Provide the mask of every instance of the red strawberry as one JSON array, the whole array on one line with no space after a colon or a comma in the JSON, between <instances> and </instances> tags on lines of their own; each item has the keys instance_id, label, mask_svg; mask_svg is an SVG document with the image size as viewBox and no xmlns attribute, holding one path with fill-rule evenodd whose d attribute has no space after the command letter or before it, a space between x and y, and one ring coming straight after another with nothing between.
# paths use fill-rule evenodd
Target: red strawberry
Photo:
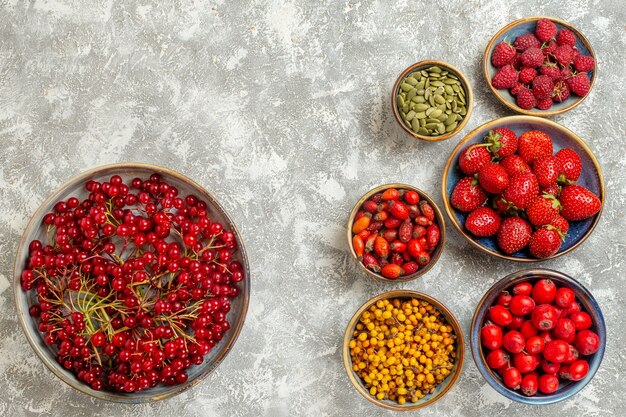
<instances>
[{"instance_id":1,"label":"red strawberry","mask_svg":"<svg viewBox=\"0 0 626 417\"><path fill-rule=\"evenodd\" d=\"M558 252L562 244L562 238L563 238L557 229L550 226L545 226L536 230L531 237L529 244L529 248L531 255L537 258L547 258Z\"/></svg>"},{"instance_id":2,"label":"red strawberry","mask_svg":"<svg viewBox=\"0 0 626 417\"><path fill-rule=\"evenodd\" d=\"M463 212L469 212L483 205L487 199L486 195L478 185L476 179L472 177L465 177L456 184L451 196L451 203L454 207Z\"/></svg>"},{"instance_id":3,"label":"red strawberry","mask_svg":"<svg viewBox=\"0 0 626 417\"><path fill-rule=\"evenodd\" d=\"M568 84L563 80L558 80L555 84L552 94L553 101L558 102L562 102L566 100L570 97L570 90Z\"/></svg>"},{"instance_id":4,"label":"red strawberry","mask_svg":"<svg viewBox=\"0 0 626 417\"><path fill-rule=\"evenodd\" d=\"M569 229L569 223L565 218L560 215L557 215L551 222L550 224L554 227L558 229L564 237L566 235Z\"/></svg>"},{"instance_id":5,"label":"red strawberry","mask_svg":"<svg viewBox=\"0 0 626 417\"><path fill-rule=\"evenodd\" d=\"M529 67L523 67L519 74L519 81L524 84L529 84L534 80L537 75L537 71L535 68Z\"/></svg>"},{"instance_id":6,"label":"red strawberry","mask_svg":"<svg viewBox=\"0 0 626 417\"><path fill-rule=\"evenodd\" d=\"M559 64L566 66L570 64L574 58L574 50L571 46L567 45L562 45L557 47L553 55Z\"/></svg>"},{"instance_id":7,"label":"red strawberry","mask_svg":"<svg viewBox=\"0 0 626 417\"><path fill-rule=\"evenodd\" d=\"M555 37L557 33L557 27L553 22L545 18L541 18L543 19L538 20L535 32L536 37L542 42L546 42Z\"/></svg>"},{"instance_id":8,"label":"red strawberry","mask_svg":"<svg viewBox=\"0 0 626 417\"><path fill-rule=\"evenodd\" d=\"M509 184L503 192L503 197L509 202L519 209L526 209L530 204L533 198L538 195L539 189L535 175L531 173L527 173L525 174L519 174L509 179Z\"/></svg>"},{"instance_id":9,"label":"red strawberry","mask_svg":"<svg viewBox=\"0 0 626 417\"><path fill-rule=\"evenodd\" d=\"M553 55L553 54L556 49L558 45L554 41L550 41L542 46L542 50L545 56Z\"/></svg>"},{"instance_id":10,"label":"red strawberry","mask_svg":"<svg viewBox=\"0 0 626 417\"><path fill-rule=\"evenodd\" d=\"M494 76L492 80L492 84L494 88L499 89L506 89L510 88L514 86L518 79L518 73L512 65L508 64L498 70Z\"/></svg>"},{"instance_id":11,"label":"red strawberry","mask_svg":"<svg viewBox=\"0 0 626 417\"><path fill-rule=\"evenodd\" d=\"M561 188L560 187L557 183L553 183L546 187L540 187L540 194L548 194L553 196L557 198L559 197Z\"/></svg>"},{"instance_id":12,"label":"red strawberry","mask_svg":"<svg viewBox=\"0 0 626 417\"><path fill-rule=\"evenodd\" d=\"M504 216L517 215L518 211L513 205L505 200L501 195L497 195L499 196L494 196L491 202L491 205L494 209L499 215Z\"/></svg>"},{"instance_id":13,"label":"red strawberry","mask_svg":"<svg viewBox=\"0 0 626 417\"><path fill-rule=\"evenodd\" d=\"M550 109L553 104L553 102L552 98L548 97L546 98L538 99L537 102L537 108L541 110L546 110Z\"/></svg>"},{"instance_id":14,"label":"red strawberry","mask_svg":"<svg viewBox=\"0 0 626 417\"><path fill-rule=\"evenodd\" d=\"M491 154L487 149L485 144L475 144L467 147L461 151L459 158L459 167L464 174L470 176L476 173L485 165L491 161Z\"/></svg>"},{"instance_id":15,"label":"red strawberry","mask_svg":"<svg viewBox=\"0 0 626 417\"><path fill-rule=\"evenodd\" d=\"M527 163L531 163L539 157L552 155L553 151L553 146L551 138L545 132L534 130L532 131L528 131L520 135L518 143L518 155Z\"/></svg>"},{"instance_id":16,"label":"red strawberry","mask_svg":"<svg viewBox=\"0 0 626 417\"><path fill-rule=\"evenodd\" d=\"M501 222L500 216L492 209L488 207L479 207L470 213L466 219L465 226L473 235L480 237L492 236L496 234L500 226Z\"/></svg>"},{"instance_id":17,"label":"red strawberry","mask_svg":"<svg viewBox=\"0 0 626 417\"><path fill-rule=\"evenodd\" d=\"M555 156L550 155L537 158L533 164L533 171L537 178L538 183L540 187L547 187L552 184L556 184L558 176L562 171L562 165Z\"/></svg>"},{"instance_id":18,"label":"red strawberry","mask_svg":"<svg viewBox=\"0 0 626 417\"><path fill-rule=\"evenodd\" d=\"M568 85L572 92L577 95L581 97L585 96L589 91L591 86L590 81L586 73L580 73L572 77L567 80Z\"/></svg>"},{"instance_id":19,"label":"red strawberry","mask_svg":"<svg viewBox=\"0 0 626 417\"><path fill-rule=\"evenodd\" d=\"M507 156L500 161L500 165L504 168L507 173L507 175L511 178L519 174L530 173L531 169L529 165L517 154Z\"/></svg>"},{"instance_id":20,"label":"red strawberry","mask_svg":"<svg viewBox=\"0 0 626 417\"><path fill-rule=\"evenodd\" d=\"M508 217L502 221L500 228L497 233L497 242L501 250L507 254L511 254L524 248L529 243L532 233L532 228L527 221L519 217Z\"/></svg>"},{"instance_id":21,"label":"red strawberry","mask_svg":"<svg viewBox=\"0 0 626 417\"><path fill-rule=\"evenodd\" d=\"M577 72L585 72L593 70L595 66L595 62L593 58L594 57L582 55L579 55L574 58L574 66Z\"/></svg>"},{"instance_id":22,"label":"red strawberry","mask_svg":"<svg viewBox=\"0 0 626 417\"><path fill-rule=\"evenodd\" d=\"M490 143L489 149L493 154L494 156L502 158L513 154L517 151L518 139L515 133L511 130L507 128L497 128L490 131L485 139L486 143Z\"/></svg>"},{"instance_id":23,"label":"red strawberry","mask_svg":"<svg viewBox=\"0 0 626 417\"><path fill-rule=\"evenodd\" d=\"M532 89L533 93L537 99L549 98L553 92L554 86L554 81L549 76L545 75L540 75L535 78L533 82Z\"/></svg>"},{"instance_id":24,"label":"red strawberry","mask_svg":"<svg viewBox=\"0 0 626 417\"><path fill-rule=\"evenodd\" d=\"M600 211L601 205L600 199L593 193L587 189L579 185L565 185L562 190L559 198L562 206L561 214L567 221L574 221L583 220L593 216Z\"/></svg>"},{"instance_id":25,"label":"red strawberry","mask_svg":"<svg viewBox=\"0 0 626 417\"><path fill-rule=\"evenodd\" d=\"M542 50L538 47L530 47L524 51L521 56L521 62L523 66L528 67L537 67L541 66L544 60L544 56Z\"/></svg>"},{"instance_id":26,"label":"red strawberry","mask_svg":"<svg viewBox=\"0 0 626 417\"><path fill-rule=\"evenodd\" d=\"M582 169L582 164L581 160L579 156L573 149L567 148L563 148L556 153L555 157L560 166L564 178L560 178L561 182L565 182L565 180L576 181L579 177L581 173Z\"/></svg>"},{"instance_id":27,"label":"red strawberry","mask_svg":"<svg viewBox=\"0 0 626 417\"><path fill-rule=\"evenodd\" d=\"M549 62L545 62L540 68L540 72L542 75L546 75L555 80L561 77L561 73L559 68L555 63Z\"/></svg>"},{"instance_id":28,"label":"red strawberry","mask_svg":"<svg viewBox=\"0 0 626 417\"><path fill-rule=\"evenodd\" d=\"M545 194L540 196L536 196L532 201L526 211L526 213L531 224L535 226L541 226L550 224L557 215L559 215L559 210L561 206L558 200L553 195Z\"/></svg>"},{"instance_id":29,"label":"red strawberry","mask_svg":"<svg viewBox=\"0 0 626 417\"><path fill-rule=\"evenodd\" d=\"M505 170L498 163L490 163L481 168L478 174L478 182L483 189L489 193L495 194L499 194L507 187L509 179Z\"/></svg>"},{"instance_id":30,"label":"red strawberry","mask_svg":"<svg viewBox=\"0 0 626 417\"><path fill-rule=\"evenodd\" d=\"M527 88L523 87L519 91L516 96L516 101L518 106L523 109L528 110L533 108L536 104L536 99L532 91Z\"/></svg>"},{"instance_id":31,"label":"red strawberry","mask_svg":"<svg viewBox=\"0 0 626 417\"><path fill-rule=\"evenodd\" d=\"M509 43L503 41L496 45L493 51L491 58L491 62L494 66L498 68L510 63L516 55L516 51L514 47Z\"/></svg>"},{"instance_id":32,"label":"red strawberry","mask_svg":"<svg viewBox=\"0 0 626 417\"><path fill-rule=\"evenodd\" d=\"M570 31L566 29L563 29L559 30L556 36L556 41L558 45L568 45L572 47L575 46L576 42L576 36Z\"/></svg>"},{"instance_id":33,"label":"red strawberry","mask_svg":"<svg viewBox=\"0 0 626 417\"><path fill-rule=\"evenodd\" d=\"M541 46L541 42L534 34L530 33L526 33L521 35L514 40L514 45L519 52L522 52L526 50L531 47L539 48Z\"/></svg>"}]
</instances>

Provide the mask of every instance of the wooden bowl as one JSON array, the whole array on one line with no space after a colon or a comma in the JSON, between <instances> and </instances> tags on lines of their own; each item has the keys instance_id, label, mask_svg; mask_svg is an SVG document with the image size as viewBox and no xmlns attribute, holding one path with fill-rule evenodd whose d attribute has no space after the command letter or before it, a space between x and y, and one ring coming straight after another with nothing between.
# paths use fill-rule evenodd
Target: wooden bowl
<instances>
[{"instance_id":1,"label":"wooden bowl","mask_svg":"<svg viewBox=\"0 0 626 417\"><path fill-rule=\"evenodd\" d=\"M101 166L79 174L70 179L44 200L31 218L23 234L15 257L13 286L18 320L30 345L47 368L65 383L79 391L99 399L124 403L143 403L166 399L178 394L199 383L219 366L235 343L243 326L249 302L250 282L250 269L242 238L230 217L218 201L205 189L187 177L166 168L142 163L121 163ZM95 390L79 380L56 361L56 349L47 345L37 327L37 321L29 315L29 308L35 300L34 290L26 294L21 288L21 274L27 259L31 240L45 237L46 227L41 225L43 216L52 210L55 202L73 196L83 199L89 195L83 186L89 180L104 181L116 174L121 176L126 183L136 177L147 178L154 173L158 173L171 184L175 185L182 195L194 194L206 202L212 220L221 222L225 228L232 230L239 245L239 249L232 257L243 264L244 278L239 284L240 294L231 301L231 310L227 316L232 325L221 340L205 358L202 364L188 369L189 378L186 382L172 386L158 385L153 388L133 393L126 393L103 390Z\"/></svg>"},{"instance_id":2,"label":"wooden bowl","mask_svg":"<svg viewBox=\"0 0 626 417\"><path fill-rule=\"evenodd\" d=\"M348 243L352 257L367 274L378 281L385 282L405 282L413 280L421 276L430 270L440 257L444 247L446 237L445 224L444 218L439 208L432 198L425 192L417 188L407 184L397 183L392 183L379 186L369 191L360 198L355 205L349 216L347 230L347 237ZM363 203L376 193L384 191L389 188L412 190L418 193L421 199L426 200L431 206L435 213L435 218L440 230L440 238L438 246L431 254L431 260L426 266L411 274L394 279L390 279L365 267L362 261L359 260L352 243L352 226L356 215Z\"/></svg>"},{"instance_id":3,"label":"wooden bowl","mask_svg":"<svg viewBox=\"0 0 626 417\"><path fill-rule=\"evenodd\" d=\"M493 87L491 81L497 70L491 63L491 57L493 50L497 44L504 40L512 41L518 36L527 33L534 33L537 21L544 17L540 16L519 19L509 24L496 33L486 47L483 57L483 72L488 85L499 101L511 109L518 113L544 117L553 116L567 112L580 104L590 93L590 92L584 97L579 97L572 94L568 99L561 103L553 103L553 106L547 110L542 110L535 108L528 110L522 109L517 105L515 97L510 94L509 91L504 89L500 90ZM577 30L564 21L550 17L545 17L556 24L558 30L565 28L569 30L575 34L577 38L576 48L584 55L591 55L596 61L596 56L588 40ZM597 77L597 61L596 68L590 72L591 91Z\"/></svg>"},{"instance_id":4,"label":"wooden bowl","mask_svg":"<svg viewBox=\"0 0 626 417\"><path fill-rule=\"evenodd\" d=\"M445 140L450 138L463 129L471 116L473 105L473 93L470 85L465 76L458 69L451 65L442 61L430 60L426 60L415 63L404 70L398 77L394 84L391 94L391 101L394 117L402 129L407 133L414 138L427 141L434 142ZM427 136L419 134L410 129L401 117L397 103L397 96L403 79L409 74L415 71L427 68L435 65L448 71L457 77L461 83L466 93L466 105L467 113L463 119L454 130L437 136Z\"/></svg>"},{"instance_id":5,"label":"wooden bowl","mask_svg":"<svg viewBox=\"0 0 626 417\"><path fill-rule=\"evenodd\" d=\"M351 382L358 392L369 401L383 408L396 411L413 411L433 404L441 399L454 385L458 380L461 374L464 362L464 338L462 330L456 318L445 305L436 299L426 294L410 290L394 290L379 295L369 300L358 309L351 319L346 329L343 344L343 360L345 369ZM456 347L457 357L452 371L436 389L434 393L426 396L415 403L408 403L401 405L391 400L379 400L370 394L360 377L353 371L349 345L354 330L362 313L378 301L392 298L417 299L427 301L441 312L449 325L453 327L456 337Z\"/></svg>"},{"instance_id":6,"label":"wooden bowl","mask_svg":"<svg viewBox=\"0 0 626 417\"><path fill-rule=\"evenodd\" d=\"M536 262L559 257L574 250L579 246L590 236L600 219L605 197L604 182L601 168L594 154L587 144L572 131L550 120L531 116L523 116L519 115L496 119L482 125L475 129L459 142L450 155L444 169L442 181L442 193L445 210L453 225L463 237L475 247L481 251L500 258L520 262ZM500 127L505 127L514 131L518 136L523 132L530 130L540 130L550 135L553 141L554 153L562 148L572 148L579 154L583 167L581 175L576 183L589 189L599 197L602 203L602 207L596 215L588 219L577 222L571 222L567 236L560 249L557 253L548 258L540 259L532 257L527 248L511 255L507 255L499 251L495 237L476 237L470 234L464 227L467 214L457 210L450 204L450 196L458 180L464 176L457 167L459 155L462 149L469 145L482 142L485 135L491 130Z\"/></svg>"}]
</instances>

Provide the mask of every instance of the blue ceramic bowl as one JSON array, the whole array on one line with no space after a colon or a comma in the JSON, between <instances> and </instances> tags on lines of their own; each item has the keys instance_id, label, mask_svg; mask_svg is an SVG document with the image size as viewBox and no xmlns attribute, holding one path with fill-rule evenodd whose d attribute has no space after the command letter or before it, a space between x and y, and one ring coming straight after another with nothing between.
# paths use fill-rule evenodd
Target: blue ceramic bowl
<instances>
[{"instance_id":1,"label":"blue ceramic bowl","mask_svg":"<svg viewBox=\"0 0 626 417\"><path fill-rule=\"evenodd\" d=\"M582 174L576 183L587 188L599 197L603 208L605 195L603 178L601 169L592 151L581 138L568 129L556 123L546 119L529 116L509 116L488 122L470 132L453 150L444 169L442 184L442 191L445 210L457 230L474 246L482 251L504 259L523 262L531 262L545 260L532 257L526 248L511 255L507 255L499 251L495 237L475 237L464 228L467 213L463 213L452 207L449 200L455 185L464 175L458 168L458 158L462 149L474 143L481 143L490 130L500 127L505 127L514 131L518 136L524 132L532 130L539 130L548 134L552 138L554 153L563 148L571 148L577 152L582 162ZM588 219L577 222L571 222L567 236L559 251L549 259L563 255L573 250L581 244L592 232L599 220L602 212L602 207L600 212Z\"/></svg>"},{"instance_id":2,"label":"blue ceramic bowl","mask_svg":"<svg viewBox=\"0 0 626 417\"><path fill-rule=\"evenodd\" d=\"M472 355L480 373L494 389L507 398L524 404L539 405L549 404L561 401L571 397L577 393L591 381L601 364L606 346L606 329L604 319L600 308L590 292L581 284L571 277L557 271L545 269L531 269L519 271L505 277L492 286L483 297L477 307L472 320L470 340ZM557 391L549 395L538 393L530 398L517 391L511 390L504 385L500 376L487 365L485 357L480 341L480 330L484 322L490 306L494 304L496 299L501 292L510 288L520 282L529 281L533 282L546 277L550 278L559 287L566 287L573 290L583 310L592 316L593 325L590 330L596 332L600 339L600 346L597 352L585 358L589 361L589 371L586 377L580 381L562 382Z\"/></svg>"},{"instance_id":3,"label":"blue ceramic bowl","mask_svg":"<svg viewBox=\"0 0 626 417\"><path fill-rule=\"evenodd\" d=\"M583 101L589 94L584 97L579 97L572 94L568 99L561 103L553 103L553 106L547 110L542 110L535 108L528 110L523 109L517 106L515 97L509 93L507 89L498 90L491 85L491 81L497 70L491 63L491 56L496 45L503 41L513 42L519 36L526 33L534 33L537 21L544 17L529 17L514 21L500 30L490 41L485 50L483 58L483 72L488 85L499 100L511 109L519 113L544 117L548 116L552 116L563 113L575 107ZM565 22L551 17L546 17L554 23L559 30L564 28L569 30L575 34L577 38L576 47L582 55L590 55L595 59L595 54L588 40L577 30ZM592 89L596 78L597 67L589 72L589 76Z\"/></svg>"}]
</instances>

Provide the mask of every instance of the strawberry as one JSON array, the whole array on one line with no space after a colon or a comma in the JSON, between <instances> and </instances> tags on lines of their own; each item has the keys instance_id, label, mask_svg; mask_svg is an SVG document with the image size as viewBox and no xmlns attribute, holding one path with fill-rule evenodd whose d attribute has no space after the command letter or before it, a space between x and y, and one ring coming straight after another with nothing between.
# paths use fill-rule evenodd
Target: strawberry
<instances>
[{"instance_id":1,"label":"strawberry","mask_svg":"<svg viewBox=\"0 0 626 417\"><path fill-rule=\"evenodd\" d=\"M564 237L567 233L569 229L569 223L565 218L560 215L558 215L550 222L550 226L551 225L560 231Z\"/></svg>"},{"instance_id":2,"label":"strawberry","mask_svg":"<svg viewBox=\"0 0 626 417\"><path fill-rule=\"evenodd\" d=\"M538 20L537 25L535 30L535 34L538 39L543 42L546 42L555 37L557 33L557 27L553 22L546 18L541 18L543 19Z\"/></svg>"},{"instance_id":3,"label":"strawberry","mask_svg":"<svg viewBox=\"0 0 626 417\"><path fill-rule=\"evenodd\" d=\"M576 42L576 36L572 32L567 29L563 29L559 30L556 36L556 43L559 45L568 45L572 47L575 46Z\"/></svg>"},{"instance_id":4,"label":"strawberry","mask_svg":"<svg viewBox=\"0 0 626 417\"><path fill-rule=\"evenodd\" d=\"M540 187L540 195L547 194L551 195L557 198L559 197L561 188L557 183L553 183L545 187Z\"/></svg>"},{"instance_id":5,"label":"strawberry","mask_svg":"<svg viewBox=\"0 0 626 417\"><path fill-rule=\"evenodd\" d=\"M515 48L508 42L502 41L494 48L491 58L491 62L494 66L498 68L508 64L512 61L516 54Z\"/></svg>"},{"instance_id":6,"label":"strawberry","mask_svg":"<svg viewBox=\"0 0 626 417\"><path fill-rule=\"evenodd\" d=\"M497 195L499 196L494 196L491 202L491 206L499 215L504 216L517 215L518 213L517 209L510 203L505 200L501 195Z\"/></svg>"},{"instance_id":7,"label":"strawberry","mask_svg":"<svg viewBox=\"0 0 626 417\"><path fill-rule=\"evenodd\" d=\"M558 252L562 244L563 238L557 229L551 226L545 226L536 230L531 237L529 244L529 248L531 255L537 258L547 258Z\"/></svg>"},{"instance_id":8,"label":"strawberry","mask_svg":"<svg viewBox=\"0 0 626 417\"><path fill-rule=\"evenodd\" d=\"M514 44L515 48L520 52L524 52L526 50L531 47L535 47L537 48L541 47L541 42L534 34L530 33L526 33L521 35L515 39Z\"/></svg>"},{"instance_id":9,"label":"strawberry","mask_svg":"<svg viewBox=\"0 0 626 417\"><path fill-rule=\"evenodd\" d=\"M509 202L519 209L526 209L530 204L533 198L538 195L539 189L535 175L531 173L527 173L525 174L519 174L511 178L507 187L503 192L503 197Z\"/></svg>"},{"instance_id":10,"label":"strawberry","mask_svg":"<svg viewBox=\"0 0 626 417\"><path fill-rule=\"evenodd\" d=\"M529 165L517 154L507 156L500 161L500 165L504 168L507 173L507 175L511 178L519 174L530 173L531 169Z\"/></svg>"},{"instance_id":11,"label":"strawberry","mask_svg":"<svg viewBox=\"0 0 626 417\"><path fill-rule=\"evenodd\" d=\"M518 143L518 155L527 163L531 163L539 157L552 155L553 151L553 146L551 138L545 133L537 130L528 131L520 135Z\"/></svg>"},{"instance_id":12,"label":"strawberry","mask_svg":"<svg viewBox=\"0 0 626 417\"><path fill-rule=\"evenodd\" d=\"M526 210L526 213L531 224L535 226L541 226L550 224L557 215L559 215L559 210L561 206L558 200L553 195L545 194L540 196L536 196L532 201Z\"/></svg>"},{"instance_id":13,"label":"strawberry","mask_svg":"<svg viewBox=\"0 0 626 417\"><path fill-rule=\"evenodd\" d=\"M541 66L544 60L544 56L542 50L538 47L530 47L524 51L521 56L521 62L523 66L528 67L533 67L533 68Z\"/></svg>"},{"instance_id":14,"label":"strawberry","mask_svg":"<svg viewBox=\"0 0 626 417\"><path fill-rule=\"evenodd\" d=\"M469 212L483 205L487 199L486 195L478 185L476 179L472 177L464 177L456 185L451 196L451 202L452 206L463 212Z\"/></svg>"},{"instance_id":15,"label":"strawberry","mask_svg":"<svg viewBox=\"0 0 626 417\"><path fill-rule=\"evenodd\" d=\"M560 200L562 207L561 214L567 221L574 221L583 220L593 216L599 212L601 208L601 201L596 195L584 187L577 185L567 185L563 187L560 196Z\"/></svg>"},{"instance_id":16,"label":"strawberry","mask_svg":"<svg viewBox=\"0 0 626 417\"><path fill-rule=\"evenodd\" d=\"M508 176L505 170L498 163L490 163L481 168L478 174L478 181L481 187L489 193L496 194L501 193L508 185Z\"/></svg>"},{"instance_id":17,"label":"strawberry","mask_svg":"<svg viewBox=\"0 0 626 417\"><path fill-rule=\"evenodd\" d=\"M582 169L582 164L581 160L579 156L573 149L567 148L563 148L556 153L555 157L560 166L561 171L564 178L559 178L560 182L572 181L576 181L579 177L581 173Z\"/></svg>"},{"instance_id":18,"label":"strawberry","mask_svg":"<svg viewBox=\"0 0 626 417\"><path fill-rule=\"evenodd\" d=\"M562 172L562 165L555 156L550 155L537 158L533 164L533 171L537 178L538 183L540 187L547 187L557 182L557 178Z\"/></svg>"},{"instance_id":19,"label":"strawberry","mask_svg":"<svg viewBox=\"0 0 626 417\"><path fill-rule=\"evenodd\" d=\"M464 174L470 176L476 173L485 165L491 161L491 154L487 149L485 144L475 144L467 147L462 151L459 157L459 167Z\"/></svg>"},{"instance_id":20,"label":"strawberry","mask_svg":"<svg viewBox=\"0 0 626 417\"><path fill-rule=\"evenodd\" d=\"M552 93L552 97L554 102L562 102L566 100L570 97L570 89L566 81L562 80L558 80L560 81L555 82L554 88Z\"/></svg>"},{"instance_id":21,"label":"strawberry","mask_svg":"<svg viewBox=\"0 0 626 417\"><path fill-rule=\"evenodd\" d=\"M529 243L532 233L532 228L527 221L519 217L508 217L502 221L500 228L497 233L497 242L501 250L507 254L512 254L524 248Z\"/></svg>"},{"instance_id":22,"label":"strawberry","mask_svg":"<svg viewBox=\"0 0 626 417\"><path fill-rule=\"evenodd\" d=\"M574 49L569 45L559 45L556 49L553 55L559 64L563 66L567 66L571 63L574 58Z\"/></svg>"},{"instance_id":23,"label":"strawberry","mask_svg":"<svg viewBox=\"0 0 626 417\"><path fill-rule=\"evenodd\" d=\"M547 75L548 76L554 80L556 80L561 77L561 73L559 68L555 63L549 62L545 62L540 68L539 72L543 75Z\"/></svg>"},{"instance_id":24,"label":"strawberry","mask_svg":"<svg viewBox=\"0 0 626 417\"><path fill-rule=\"evenodd\" d=\"M553 104L553 102L552 98L548 97L546 98L538 99L537 101L537 105L536 107L541 110L546 110L550 109Z\"/></svg>"},{"instance_id":25,"label":"strawberry","mask_svg":"<svg viewBox=\"0 0 626 417\"><path fill-rule=\"evenodd\" d=\"M548 57L549 55L553 55L558 45L553 41L548 42L543 45L542 44L542 49L544 56Z\"/></svg>"},{"instance_id":26,"label":"strawberry","mask_svg":"<svg viewBox=\"0 0 626 417\"><path fill-rule=\"evenodd\" d=\"M519 75L519 81L524 84L529 84L534 80L537 75L537 71L535 68L529 67L523 67L520 72Z\"/></svg>"},{"instance_id":27,"label":"strawberry","mask_svg":"<svg viewBox=\"0 0 626 417\"><path fill-rule=\"evenodd\" d=\"M497 128L490 131L488 135L485 137L485 141L490 144L489 149L495 157L500 157L502 158L513 154L517 151L518 139L515 133L511 130L507 128Z\"/></svg>"},{"instance_id":28,"label":"strawberry","mask_svg":"<svg viewBox=\"0 0 626 417\"><path fill-rule=\"evenodd\" d=\"M550 97L553 91L554 87L554 81L549 76L545 75L541 75L536 77L533 81L532 87L532 91L534 95L538 100Z\"/></svg>"},{"instance_id":29,"label":"strawberry","mask_svg":"<svg viewBox=\"0 0 626 417\"><path fill-rule=\"evenodd\" d=\"M501 221L500 216L492 209L488 207L479 207L471 212L467 217L465 223L465 227L474 235L480 237L492 236L495 235L500 227Z\"/></svg>"},{"instance_id":30,"label":"strawberry","mask_svg":"<svg viewBox=\"0 0 626 417\"><path fill-rule=\"evenodd\" d=\"M498 70L494 76L492 80L492 86L497 89L506 89L510 88L514 86L518 79L518 73L512 65L508 64Z\"/></svg>"},{"instance_id":31,"label":"strawberry","mask_svg":"<svg viewBox=\"0 0 626 417\"><path fill-rule=\"evenodd\" d=\"M536 99L532 91L525 87L522 87L519 91L516 96L516 102L519 107L526 110L532 109L536 104Z\"/></svg>"},{"instance_id":32,"label":"strawberry","mask_svg":"<svg viewBox=\"0 0 626 417\"><path fill-rule=\"evenodd\" d=\"M577 72L585 72L593 70L595 66L595 62L593 58L594 57L582 55L579 55L574 58L574 66Z\"/></svg>"},{"instance_id":33,"label":"strawberry","mask_svg":"<svg viewBox=\"0 0 626 417\"><path fill-rule=\"evenodd\" d=\"M577 95L581 97L585 96L589 91L591 86L590 81L586 73L580 73L574 76L573 76L567 80L568 85L572 92Z\"/></svg>"}]
</instances>

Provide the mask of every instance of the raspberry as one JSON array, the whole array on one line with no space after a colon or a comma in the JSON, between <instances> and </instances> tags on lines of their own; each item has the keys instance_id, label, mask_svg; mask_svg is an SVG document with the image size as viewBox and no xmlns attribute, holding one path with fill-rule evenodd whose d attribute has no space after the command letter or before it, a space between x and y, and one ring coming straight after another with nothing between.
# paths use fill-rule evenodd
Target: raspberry
<instances>
[{"instance_id":1,"label":"raspberry","mask_svg":"<svg viewBox=\"0 0 626 417\"><path fill-rule=\"evenodd\" d=\"M574 65L575 69L579 72L585 72L593 70L595 66L595 63L593 57L589 56L581 55L579 55L574 58Z\"/></svg>"},{"instance_id":2,"label":"raspberry","mask_svg":"<svg viewBox=\"0 0 626 417\"><path fill-rule=\"evenodd\" d=\"M560 30L559 30L556 36L556 42L559 46L562 45L568 45L572 47L575 46L576 42L576 36L570 31L566 29L562 29Z\"/></svg>"},{"instance_id":3,"label":"raspberry","mask_svg":"<svg viewBox=\"0 0 626 417\"><path fill-rule=\"evenodd\" d=\"M544 45L542 48L542 50L545 56L552 55L556 49L558 45L554 41L550 41L549 43Z\"/></svg>"},{"instance_id":4,"label":"raspberry","mask_svg":"<svg viewBox=\"0 0 626 417\"><path fill-rule=\"evenodd\" d=\"M554 88L554 84L553 79L546 75L541 75L536 77L533 82L532 89L534 96L538 99L550 98Z\"/></svg>"},{"instance_id":5,"label":"raspberry","mask_svg":"<svg viewBox=\"0 0 626 417\"><path fill-rule=\"evenodd\" d=\"M568 66L561 68L561 73L560 78L565 79L567 79L571 77L572 75L572 71L570 67Z\"/></svg>"},{"instance_id":6,"label":"raspberry","mask_svg":"<svg viewBox=\"0 0 626 417\"><path fill-rule=\"evenodd\" d=\"M555 80L561 77L561 72L556 64L550 62L546 62L541 66L539 71L542 75L546 75Z\"/></svg>"},{"instance_id":7,"label":"raspberry","mask_svg":"<svg viewBox=\"0 0 626 417\"><path fill-rule=\"evenodd\" d=\"M491 58L491 63L496 67L501 67L507 64L511 63L516 54L516 50L510 43L506 42L500 42L494 49Z\"/></svg>"},{"instance_id":8,"label":"raspberry","mask_svg":"<svg viewBox=\"0 0 626 417\"><path fill-rule=\"evenodd\" d=\"M553 101L552 98L548 97L547 98L539 99L537 102L537 108L541 110L548 110L553 105Z\"/></svg>"},{"instance_id":9,"label":"raspberry","mask_svg":"<svg viewBox=\"0 0 626 417\"><path fill-rule=\"evenodd\" d=\"M543 42L546 42L554 37L557 33L557 27L553 22L545 18L541 18L537 23L535 34L538 39Z\"/></svg>"},{"instance_id":10,"label":"raspberry","mask_svg":"<svg viewBox=\"0 0 626 417\"><path fill-rule=\"evenodd\" d=\"M518 74L512 65L508 64L497 71L492 80L492 84L494 88L499 89L506 89L510 88L514 86L518 79Z\"/></svg>"},{"instance_id":11,"label":"raspberry","mask_svg":"<svg viewBox=\"0 0 626 417\"><path fill-rule=\"evenodd\" d=\"M569 65L572 61L574 57L574 52L573 48L569 45L562 45L557 47L554 53L555 58L559 64L565 66Z\"/></svg>"},{"instance_id":12,"label":"raspberry","mask_svg":"<svg viewBox=\"0 0 626 417\"><path fill-rule=\"evenodd\" d=\"M541 66L544 60L544 56L540 48L534 47L530 47L523 52L521 56L521 62L523 66L530 67L537 67Z\"/></svg>"},{"instance_id":13,"label":"raspberry","mask_svg":"<svg viewBox=\"0 0 626 417\"><path fill-rule=\"evenodd\" d=\"M569 87L573 93L581 97L585 96L589 92L590 88L590 81L586 73L580 73L568 79L567 82Z\"/></svg>"},{"instance_id":14,"label":"raspberry","mask_svg":"<svg viewBox=\"0 0 626 417\"><path fill-rule=\"evenodd\" d=\"M523 67L519 74L519 81L524 84L529 84L534 80L537 75L537 71L533 68L529 67Z\"/></svg>"},{"instance_id":15,"label":"raspberry","mask_svg":"<svg viewBox=\"0 0 626 417\"><path fill-rule=\"evenodd\" d=\"M568 84L564 80L560 80L555 82L554 88L552 94L552 98L554 102L562 102L566 100L570 97L570 90Z\"/></svg>"},{"instance_id":16,"label":"raspberry","mask_svg":"<svg viewBox=\"0 0 626 417\"><path fill-rule=\"evenodd\" d=\"M522 87L518 93L516 97L516 101L518 106L523 109L528 110L533 108L536 104L536 99L532 91L525 87Z\"/></svg>"},{"instance_id":17,"label":"raspberry","mask_svg":"<svg viewBox=\"0 0 626 417\"><path fill-rule=\"evenodd\" d=\"M519 52L522 52L531 47L535 47L537 48L541 47L541 43L534 34L530 33L525 34L521 35L514 40L514 45Z\"/></svg>"},{"instance_id":18,"label":"raspberry","mask_svg":"<svg viewBox=\"0 0 626 417\"><path fill-rule=\"evenodd\" d=\"M511 62L511 64L516 70L520 70L522 66L521 61L521 53L517 52L519 53L516 53Z\"/></svg>"},{"instance_id":19,"label":"raspberry","mask_svg":"<svg viewBox=\"0 0 626 417\"><path fill-rule=\"evenodd\" d=\"M520 90L523 86L520 82L517 82L509 91L511 95L516 96Z\"/></svg>"}]
</instances>

